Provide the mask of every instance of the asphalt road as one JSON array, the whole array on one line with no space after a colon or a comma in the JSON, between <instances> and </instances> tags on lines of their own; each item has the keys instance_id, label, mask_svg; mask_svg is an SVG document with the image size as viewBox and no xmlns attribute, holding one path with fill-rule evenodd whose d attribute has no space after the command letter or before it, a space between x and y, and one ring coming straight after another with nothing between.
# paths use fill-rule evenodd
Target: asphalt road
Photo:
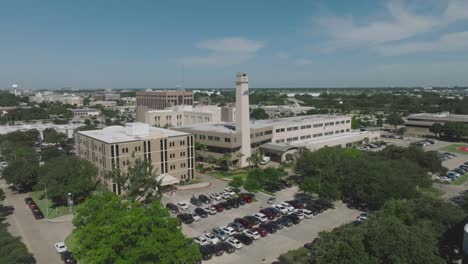
<instances>
[{"instance_id":1,"label":"asphalt road","mask_svg":"<svg viewBox=\"0 0 468 264\"><path fill-rule=\"evenodd\" d=\"M13 214L9 215L6 220L9 225L8 230L15 236L19 236L29 250L34 256L38 264L58 264L63 263L60 259L53 246L56 242L64 240L73 229L70 216L66 216L50 220L43 219L37 220L34 218L30 210L24 202L24 198L30 196L27 194L20 194L14 193L9 189L7 187L4 180L0 180L0 186L5 192L6 198L3 204L6 206L13 206L14 210Z\"/></svg>"}]
</instances>

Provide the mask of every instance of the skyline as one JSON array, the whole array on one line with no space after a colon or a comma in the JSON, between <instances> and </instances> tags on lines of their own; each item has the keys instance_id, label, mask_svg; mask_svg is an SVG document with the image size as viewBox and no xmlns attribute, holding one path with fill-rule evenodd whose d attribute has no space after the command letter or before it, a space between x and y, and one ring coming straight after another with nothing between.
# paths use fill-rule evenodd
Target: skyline
<instances>
[{"instance_id":1,"label":"skyline","mask_svg":"<svg viewBox=\"0 0 468 264\"><path fill-rule=\"evenodd\" d=\"M272 3L267 1L224 3L212 3L208 1L160 3L141 1L134 3L103 1L96 3L67 3L59 1L44 1L40 3L30 0L19 3L5 3L0 11L0 31L5 41L0 42L0 88L5 89L16 83L21 87L35 89L59 89L67 86L75 89L100 88L176 88L181 81L180 68L184 64L184 88L234 88L233 78L237 72L245 71L249 74L252 87L292 88L311 87L331 88L336 87L447 86L468 86L468 11L468 0L419 0L361 1L359 5L337 1L297 1L292 5L285 2Z\"/></svg>"}]
</instances>

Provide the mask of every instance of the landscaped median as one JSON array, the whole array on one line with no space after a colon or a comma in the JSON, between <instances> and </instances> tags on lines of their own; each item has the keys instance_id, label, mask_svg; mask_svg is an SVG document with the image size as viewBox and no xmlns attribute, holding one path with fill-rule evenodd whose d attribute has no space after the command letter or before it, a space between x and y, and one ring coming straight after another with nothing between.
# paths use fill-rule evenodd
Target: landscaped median
<instances>
[{"instance_id":1,"label":"landscaped median","mask_svg":"<svg viewBox=\"0 0 468 264\"><path fill-rule=\"evenodd\" d=\"M450 152L459 154L464 155L468 155L468 144L454 144L447 146L439 149L439 150L448 151Z\"/></svg>"},{"instance_id":2,"label":"landscaped median","mask_svg":"<svg viewBox=\"0 0 468 264\"><path fill-rule=\"evenodd\" d=\"M50 199L47 200L48 214L47 216L46 204L46 200L44 195L44 191L36 191L34 192L30 192L30 195L38 206L42 213L43 213L44 217L49 219L58 217L69 214L69 207L67 206L56 206L52 200Z\"/></svg>"},{"instance_id":3,"label":"landscaped median","mask_svg":"<svg viewBox=\"0 0 468 264\"><path fill-rule=\"evenodd\" d=\"M207 171L206 174L221 179L232 179L239 176L244 180L247 178L248 172L245 170L236 170L234 171L228 171L224 172L216 171Z\"/></svg>"}]
</instances>

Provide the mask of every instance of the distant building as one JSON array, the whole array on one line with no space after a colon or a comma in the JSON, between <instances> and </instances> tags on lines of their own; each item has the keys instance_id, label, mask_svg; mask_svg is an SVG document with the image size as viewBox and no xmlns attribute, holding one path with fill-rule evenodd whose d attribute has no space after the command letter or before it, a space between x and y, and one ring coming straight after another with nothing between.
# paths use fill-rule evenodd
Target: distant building
<instances>
[{"instance_id":1,"label":"distant building","mask_svg":"<svg viewBox=\"0 0 468 264\"><path fill-rule=\"evenodd\" d=\"M25 131L32 130L34 129L39 131L41 139L43 139L43 135L42 132L46 129L53 129L57 131L65 134L69 138L73 138L73 134L75 130L76 129L82 126L84 126L84 124L65 124L59 125L61 124L43 123L34 123L36 124L15 125L7 126L9 125L0 126L0 134L5 134L17 131Z\"/></svg>"},{"instance_id":2,"label":"distant building","mask_svg":"<svg viewBox=\"0 0 468 264\"><path fill-rule=\"evenodd\" d=\"M83 99L81 96L77 96L73 94L63 93L65 94L55 94L51 92L38 92L33 96L29 97L30 101L33 102L37 103L48 102L59 102L63 104L73 105L78 106L83 106Z\"/></svg>"},{"instance_id":3,"label":"distant building","mask_svg":"<svg viewBox=\"0 0 468 264\"><path fill-rule=\"evenodd\" d=\"M98 174L106 186L115 193L121 194L121 189L114 183L110 180L104 179L104 175L108 172L114 169L119 169L125 171L136 159L149 160L160 176L162 186L174 184L183 181L193 180L195 176L194 167L194 141L193 136L188 133L159 128L151 127L147 124L139 123L129 123L124 126L112 126L99 130L83 131L77 132L75 138L77 153L80 157L89 161L98 167Z\"/></svg>"},{"instance_id":4,"label":"distant building","mask_svg":"<svg viewBox=\"0 0 468 264\"><path fill-rule=\"evenodd\" d=\"M451 114L448 112L444 112L440 113L426 113L412 114L407 117L407 121L405 124L406 131L405 133L409 135L422 136L431 136L435 134L430 131L431 126L435 123L445 124L447 122L459 122L463 123L468 124L468 115L461 115Z\"/></svg>"},{"instance_id":5,"label":"distant building","mask_svg":"<svg viewBox=\"0 0 468 264\"><path fill-rule=\"evenodd\" d=\"M104 94L104 100L107 101L119 101L121 99L120 94L116 93L108 93Z\"/></svg>"},{"instance_id":6,"label":"distant building","mask_svg":"<svg viewBox=\"0 0 468 264\"><path fill-rule=\"evenodd\" d=\"M74 117L84 117L99 116L100 112L99 110L95 109L83 108L85 109L70 109L70 110L73 114Z\"/></svg>"},{"instance_id":7,"label":"distant building","mask_svg":"<svg viewBox=\"0 0 468 264\"><path fill-rule=\"evenodd\" d=\"M162 110L168 107L183 105L193 105L193 95L191 91L146 91L142 92L137 92L136 95L137 106L141 106L146 107L149 109L157 109Z\"/></svg>"},{"instance_id":8,"label":"distant building","mask_svg":"<svg viewBox=\"0 0 468 264\"><path fill-rule=\"evenodd\" d=\"M94 107L99 106L106 108L115 108L117 106L117 102L113 101L91 101L90 104L90 106Z\"/></svg>"},{"instance_id":9,"label":"distant building","mask_svg":"<svg viewBox=\"0 0 468 264\"><path fill-rule=\"evenodd\" d=\"M136 97L121 97L121 102L122 100L125 104L134 105L136 104Z\"/></svg>"},{"instance_id":10,"label":"distant building","mask_svg":"<svg viewBox=\"0 0 468 264\"><path fill-rule=\"evenodd\" d=\"M294 116L298 115L303 114L310 110L315 109L315 107L297 106L279 105L275 105L277 106L251 106L252 109L259 108L264 109L265 113L271 118L276 118L288 116Z\"/></svg>"}]
</instances>

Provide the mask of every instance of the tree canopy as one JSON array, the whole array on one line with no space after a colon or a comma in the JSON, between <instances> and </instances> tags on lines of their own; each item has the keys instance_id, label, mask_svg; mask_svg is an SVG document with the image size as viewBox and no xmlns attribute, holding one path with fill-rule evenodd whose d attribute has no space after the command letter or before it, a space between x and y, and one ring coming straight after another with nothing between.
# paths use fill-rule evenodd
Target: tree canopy
<instances>
[{"instance_id":1,"label":"tree canopy","mask_svg":"<svg viewBox=\"0 0 468 264\"><path fill-rule=\"evenodd\" d=\"M184 237L180 229L180 223L177 219L170 216L167 210L158 201L145 206L138 202L133 202L126 200L122 200L115 194L107 192L92 197L78 207L76 215L73 222L76 227L74 234L76 236L77 246L76 254L81 261L94 264L121 263L143 263L176 264L194 263L199 260L201 256L198 247L191 239Z\"/></svg>"}]
</instances>

